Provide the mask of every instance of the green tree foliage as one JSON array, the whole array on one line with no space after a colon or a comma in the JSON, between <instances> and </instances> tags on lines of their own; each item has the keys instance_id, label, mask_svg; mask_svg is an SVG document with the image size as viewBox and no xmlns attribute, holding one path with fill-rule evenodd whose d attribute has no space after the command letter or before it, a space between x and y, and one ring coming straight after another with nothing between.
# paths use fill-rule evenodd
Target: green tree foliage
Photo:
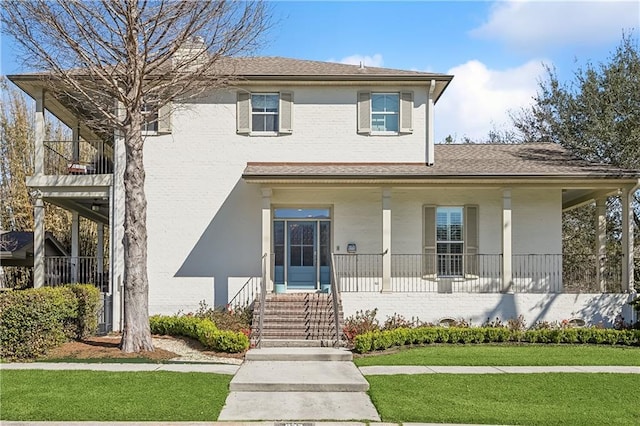
<instances>
[{"instance_id":1,"label":"green tree foliage","mask_svg":"<svg viewBox=\"0 0 640 426\"><path fill-rule=\"evenodd\" d=\"M538 93L532 106L510 114L515 131L515 139L519 142L550 142L559 144L581 159L625 168L640 169L640 50L637 42L631 35L626 34L607 62L595 65L589 62L574 73L574 78L567 82L560 81L555 70L548 66L546 78L540 82ZM593 204L564 213L563 224L563 247L565 253L593 253L595 243L594 216L595 212ZM616 198L610 198L607 203L608 234L607 251L609 255L620 255L620 201ZM640 192L634 193L634 211L636 251L636 258L640 257L638 246L640 242Z\"/></svg>"}]
</instances>

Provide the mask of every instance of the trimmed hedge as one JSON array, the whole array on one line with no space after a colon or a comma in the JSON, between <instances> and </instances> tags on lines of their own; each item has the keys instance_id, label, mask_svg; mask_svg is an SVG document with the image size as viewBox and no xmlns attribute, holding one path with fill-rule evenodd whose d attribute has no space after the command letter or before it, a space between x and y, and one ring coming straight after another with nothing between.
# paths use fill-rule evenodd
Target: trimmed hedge
<instances>
[{"instance_id":1,"label":"trimmed hedge","mask_svg":"<svg viewBox=\"0 0 640 426\"><path fill-rule=\"evenodd\" d=\"M449 343L453 344L511 342L544 343L564 343L571 344L582 343L636 346L640 346L640 330L621 330L590 328L574 328L544 329L521 331L504 328L486 327L463 328L459 327L420 327L416 328L399 328L391 330L366 332L355 337L354 342L354 350L359 353L364 353L376 350L383 350L394 346L413 345L420 345L434 343Z\"/></svg>"},{"instance_id":2,"label":"trimmed hedge","mask_svg":"<svg viewBox=\"0 0 640 426\"><path fill-rule=\"evenodd\" d=\"M72 284L67 286L72 290L78 302L76 339L83 339L96 334L98 327L98 311L100 308L100 290L92 284Z\"/></svg>"},{"instance_id":3,"label":"trimmed hedge","mask_svg":"<svg viewBox=\"0 0 640 426\"><path fill-rule=\"evenodd\" d=\"M150 327L153 334L191 337L196 339L202 343L206 348L218 351L232 353L243 352L249 348L249 339L244 333L227 330L219 330L211 320L204 318L200 318L193 316L169 316L155 315L150 317Z\"/></svg>"}]
</instances>

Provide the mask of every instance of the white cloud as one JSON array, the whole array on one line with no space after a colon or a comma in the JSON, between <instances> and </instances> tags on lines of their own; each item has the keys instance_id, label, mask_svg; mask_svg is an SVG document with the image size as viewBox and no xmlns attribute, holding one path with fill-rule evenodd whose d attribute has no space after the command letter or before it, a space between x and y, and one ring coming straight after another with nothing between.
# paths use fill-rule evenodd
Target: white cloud
<instances>
[{"instance_id":1,"label":"white cloud","mask_svg":"<svg viewBox=\"0 0 640 426\"><path fill-rule=\"evenodd\" d=\"M449 134L460 140L466 136L476 141L485 141L490 129L510 127L509 112L532 104L538 87L538 82L544 74L543 60L532 60L518 67L502 70L492 70L478 60L472 60L448 70L454 77L451 83L436 105L435 110L435 120L436 142L440 142Z\"/></svg>"},{"instance_id":2,"label":"white cloud","mask_svg":"<svg viewBox=\"0 0 640 426\"><path fill-rule=\"evenodd\" d=\"M352 65L360 65L362 62L365 66L376 67L383 67L383 58L381 54L377 53L372 56L355 54L338 60L332 58L327 61L330 62L335 62Z\"/></svg>"},{"instance_id":3,"label":"white cloud","mask_svg":"<svg viewBox=\"0 0 640 426\"><path fill-rule=\"evenodd\" d=\"M471 36L502 41L514 48L530 51L540 51L543 47L564 45L574 43L586 46L606 44L619 39L623 32L638 27L640 16L640 1L604 1L564 1L560 2L544 1L507 1L494 3L488 20L479 27L470 31Z\"/></svg>"}]
</instances>

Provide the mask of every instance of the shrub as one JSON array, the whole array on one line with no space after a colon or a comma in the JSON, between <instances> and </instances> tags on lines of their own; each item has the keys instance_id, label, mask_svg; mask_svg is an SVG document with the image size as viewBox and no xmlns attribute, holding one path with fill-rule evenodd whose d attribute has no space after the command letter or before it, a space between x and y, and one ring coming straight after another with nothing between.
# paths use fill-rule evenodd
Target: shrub
<instances>
[{"instance_id":1,"label":"shrub","mask_svg":"<svg viewBox=\"0 0 640 426\"><path fill-rule=\"evenodd\" d=\"M228 330L219 330L213 322L207 318L200 318L192 315L170 316L155 315L150 317L150 324L151 332L155 334L190 337L196 339L202 343L206 348L222 352L236 353L244 351L249 348L249 339L245 333Z\"/></svg>"},{"instance_id":2,"label":"shrub","mask_svg":"<svg viewBox=\"0 0 640 426\"><path fill-rule=\"evenodd\" d=\"M345 336L350 343L354 342L355 337L361 334L373 331L378 331L380 328L378 320L376 319L377 309L372 309L374 310L357 311L355 315L347 317L344 322L343 332Z\"/></svg>"},{"instance_id":3,"label":"shrub","mask_svg":"<svg viewBox=\"0 0 640 426\"><path fill-rule=\"evenodd\" d=\"M22 359L33 358L46 353L49 349L61 344L71 338L76 338L78 334L78 302L72 289L68 287L45 288L0 292L0 354L2 358L13 359Z\"/></svg>"},{"instance_id":4,"label":"shrub","mask_svg":"<svg viewBox=\"0 0 640 426\"><path fill-rule=\"evenodd\" d=\"M217 308L215 309L208 306L205 301L201 301L198 309L193 315L199 318L205 318L210 320L215 324L218 329L227 330L246 333L249 329L250 331L253 314L252 308L248 306L244 308L234 309L229 306Z\"/></svg>"},{"instance_id":5,"label":"shrub","mask_svg":"<svg viewBox=\"0 0 640 426\"><path fill-rule=\"evenodd\" d=\"M100 292L98 288L90 284L73 284L68 286L74 294L78 302L77 321L77 327L76 338L83 339L95 334L98 327L98 311L100 308Z\"/></svg>"}]
</instances>

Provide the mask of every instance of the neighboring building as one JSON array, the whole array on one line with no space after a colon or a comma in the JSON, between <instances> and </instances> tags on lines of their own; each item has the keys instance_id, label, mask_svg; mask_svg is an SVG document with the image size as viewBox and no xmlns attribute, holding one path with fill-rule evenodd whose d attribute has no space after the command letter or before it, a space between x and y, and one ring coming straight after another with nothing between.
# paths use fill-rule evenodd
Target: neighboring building
<instances>
[{"instance_id":1,"label":"neighboring building","mask_svg":"<svg viewBox=\"0 0 640 426\"><path fill-rule=\"evenodd\" d=\"M378 308L381 318L396 313L434 323L444 318L464 318L480 323L489 318L510 319L522 314L528 323L578 318L611 326L618 313L630 319L629 301L633 295L633 232L630 203L639 182L640 172L576 160L555 144L496 145L434 145L434 107L453 77L448 75L288 59L258 58L232 59L236 82L231 88L216 90L197 100L173 104L169 115L161 113L157 123L146 129L145 162L148 209L148 264L151 313L173 314L197 309L200 300L217 306L226 304L245 283L255 288L264 272L270 292L321 292L334 280L340 289L345 316L361 309ZM36 171L27 184L40 192L36 207L36 235L44 230L42 202L54 203L109 228L109 291L114 297L114 328L119 329L123 267L123 144L117 137L99 138L64 100L49 96L37 75L16 75L9 78L36 101L38 126L47 108L75 131L72 142L36 140ZM588 259L562 258L562 211L596 201L599 242ZM605 198L619 194L623 204L622 259L605 259ZM36 250L36 285L44 285L46 259Z\"/></svg>"}]
</instances>

